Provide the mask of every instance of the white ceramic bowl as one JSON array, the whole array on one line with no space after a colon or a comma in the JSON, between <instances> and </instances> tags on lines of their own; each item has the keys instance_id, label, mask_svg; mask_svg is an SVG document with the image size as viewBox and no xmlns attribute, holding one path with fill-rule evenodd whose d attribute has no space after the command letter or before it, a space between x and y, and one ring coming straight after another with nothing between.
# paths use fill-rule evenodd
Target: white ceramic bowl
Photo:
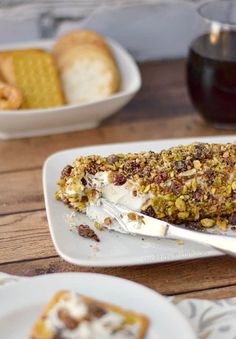
<instances>
[{"instance_id":1,"label":"white ceramic bowl","mask_svg":"<svg viewBox=\"0 0 236 339\"><path fill-rule=\"evenodd\" d=\"M37 136L78 130L97 127L100 121L114 113L127 104L140 88L141 84L141 78L139 70L134 60L128 52L117 43L109 39L106 39L112 50L118 66L121 76L121 86L120 91L105 99L87 104L73 105L68 105L52 108L44 109L0 110L0 138L6 139ZM29 48L41 48L46 50L50 50L54 42L50 40L42 40L34 42L6 45L1 45L0 50L20 49Z\"/></svg>"}]
</instances>

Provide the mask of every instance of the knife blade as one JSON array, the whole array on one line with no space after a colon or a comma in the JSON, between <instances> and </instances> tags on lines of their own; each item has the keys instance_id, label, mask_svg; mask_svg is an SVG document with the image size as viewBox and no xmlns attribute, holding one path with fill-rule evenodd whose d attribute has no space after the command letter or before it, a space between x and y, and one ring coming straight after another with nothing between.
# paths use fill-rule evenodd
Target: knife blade
<instances>
[{"instance_id":1,"label":"knife blade","mask_svg":"<svg viewBox=\"0 0 236 339\"><path fill-rule=\"evenodd\" d=\"M105 212L117 220L121 227L124 233L135 234L154 237L174 239L179 239L188 240L200 243L205 245L209 245L221 251L234 256L236 255L236 237L232 236L222 235L205 232L195 231L179 226L171 224L165 221L148 216L143 214L139 212L133 211L125 207L118 205L116 205L107 200L102 198L101 201L101 205Z\"/></svg>"},{"instance_id":2,"label":"knife blade","mask_svg":"<svg viewBox=\"0 0 236 339\"><path fill-rule=\"evenodd\" d=\"M128 209L125 207L120 205L116 205L102 198L101 200L101 204L103 207L103 209L119 222L122 229L125 233L136 234L147 236L160 237L166 237L170 226L170 224L164 221L159 219L153 218L144 214Z\"/></svg>"}]
</instances>

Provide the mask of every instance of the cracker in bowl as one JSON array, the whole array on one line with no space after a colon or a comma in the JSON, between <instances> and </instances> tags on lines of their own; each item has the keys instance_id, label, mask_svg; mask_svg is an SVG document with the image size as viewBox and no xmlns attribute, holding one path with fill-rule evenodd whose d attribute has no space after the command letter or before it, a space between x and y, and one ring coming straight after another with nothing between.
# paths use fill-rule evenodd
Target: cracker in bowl
<instances>
[{"instance_id":1,"label":"cracker in bowl","mask_svg":"<svg viewBox=\"0 0 236 339\"><path fill-rule=\"evenodd\" d=\"M97 100L108 97L119 89L119 75L113 60L104 53L101 49L94 45L84 45L78 48L71 48L65 55L61 62L60 68L61 70L61 78L67 102L72 104L96 101Z\"/></svg>"},{"instance_id":2,"label":"cracker in bowl","mask_svg":"<svg viewBox=\"0 0 236 339\"><path fill-rule=\"evenodd\" d=\"M60 56L64 54L66 50L67 50L74 46L80 46L84 44L90 44L99 46L101 49L109 55L112 56L111 50L102 36L96 32L87 30L77 30L68 33L62 36L57 42L54 46L52 53L55 59L58 60L60 59Z\"/></svg>"},{"instance_id":3,"label":"cracker in bowl","mask_svg":"<svg viewBox=\"0 0 236 339\"><path fill-rule=\"evenodd\" d=\"M86 103L103 99L118 91L120 86L120 77L118 69L109 47L105 40L95 32L77 31L69 34L65 37L62 37L55 46L53 51L60 73L63 87L67 103L74 104Z\"/></svg>"},{"instance_id":4,"label":"cracker in bowl","mask_svg":"<svg viewBox=\"0 0 236 339\"><path fill-rule=\"evenodd\" d=\"M23 101L19 108L26 109L46 108L60 106L64 104L64 97L62 91L58 73L54 60L50 54L43 50L35 49L28 49L24 50L17 50L0 52L0 69L1 75L8 86L14 86L22 93Z\"/></svg>"}]
</instances>

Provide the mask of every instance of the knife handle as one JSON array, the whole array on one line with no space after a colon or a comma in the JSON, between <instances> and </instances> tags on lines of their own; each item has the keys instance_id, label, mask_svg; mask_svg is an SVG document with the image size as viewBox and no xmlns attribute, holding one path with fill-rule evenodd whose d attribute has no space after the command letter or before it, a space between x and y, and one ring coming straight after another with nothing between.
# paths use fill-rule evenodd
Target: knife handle
<instances>
[{"instance_id":1,"label":"knife handle","mask_svg":"<svg viewBox=\"0 0 236 339\"><path fill-rule=\"evenodd\" d=\"M211 234L198 231L194 231L183 228L169 224L168 225L168 229L166 233L166 238L183 239L188 240L211 246L219 250L231 255L236 256L236 237L223 235Z\"/></svg>"}]
</instances>

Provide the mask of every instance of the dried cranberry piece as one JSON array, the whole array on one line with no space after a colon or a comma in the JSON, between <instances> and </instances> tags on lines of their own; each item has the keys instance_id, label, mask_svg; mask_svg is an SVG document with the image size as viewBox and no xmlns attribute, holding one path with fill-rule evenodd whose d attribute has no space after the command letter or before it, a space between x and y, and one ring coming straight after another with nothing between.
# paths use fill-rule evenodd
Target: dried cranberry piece
<instances>
[{"instance_id":1,"label":"dried cranberry piece","mask_svg":"<svg viewBox=\"0 0 236 339\"><path fill-rule=\"evenodd\" d=\"M173 193L177 195L178 194L182 193L183 186L182 183L176 180L173 180L171 184L170 188Z\"/></svg>"},{"instance_id":2,"label":"dried cranberry piece","mask_svg":"<svg viewBox=\"0 0 236 339\"><path fill-rule=\"evenodd\" d=\"M61 173L61 178L68 177L69 177L71 172L73 168L71 165L66 165L68 166L65 166Z\"/></svg>"},{"instance_id":3,"label":"dried cranberry piece","mask_svg":"<svg viewBox=\"0 0 236 339\"><path fill-rule=\"evenodd\" d=\"M119 186L124 185L127 180L125 176L123 174L116 172L117 173L113 173L113 184Z\"/></svg>"},{"instance_id":4,"label":"dried cranberry piece","mask_svg":"<svg viewBox=\"0 0 236 339\"><path fill-rule=\"evenodd\" d=\"M180 160L178 161L174 161L173 165L175 169L179 172L185 171L187 170L187 166L185 162L184 161L180 161Z\"/></svg>"},{"instance_id":5,"label":"dried cranberry piece","mask_svg":"<svg viewBox=\"0 0 236 339\"><path fill-rule=\"evenodd\" d=\"M85 178L83 177L81 180L81 182L83 185L84 186L88 185L87 184L87 182Z\"/></svg>"},{"instance_id":6,"label":"dried cranberry piece","mask_svg":"<svg viewBox=\"0 0 236 339\"><path fill-rule=\"evenodd\" d=\"M158 184L162 182L167 180L168 179L168 175L166 171L160 170L162 171L159 171L157 175L154 180L156 180L154 181Z\"/></svg>"},{"instance_id":7,"label":"dried cranberry piece","mask_svg":"<svg viewBox=\"0 0 236 339\"><path fill-rule=\"evenodd\" d=\"M68 329L72 330L76 328L78 323L77 322L75 318L71 317L67 309L60 309L58 312L58 317L65 325Z\"/></svg>"},{"instance_id":8,"label":"dried cranberry piece","mask_svg":"<svg viewBox=\"0 0 236 339\"><path fill-rule=\"evenodd\" d=\"M108 155L107 160L108 164L113 165L118 159L119 158L115 155L113 154L109 156Z\"/></svg>"},{"instance_id":9,"label":"dried cranberry piece","mask_svg":"<svg viewBox=\"0 0 236 339\"><path fill-rule=\"evenodd\" d=\"M100 240L95 232L87 225L80 224L82 225L77 226L78 234L83 237L85 238L89 238L94 240L98 242L100 242Z\"/></svg>"},{"instance_id":10,"label":"dried cranberry piece","mask_svg":"<svg viewBox=\"0 0 236 339\"><path fill-rule=\"evenodd\" d=\"M94 303L92 303L88 305L88 312L90 316L91 314L91 316L96 318L100 318L107 313L103 308L98 305Z\"/></svg>"}]
</instances>

